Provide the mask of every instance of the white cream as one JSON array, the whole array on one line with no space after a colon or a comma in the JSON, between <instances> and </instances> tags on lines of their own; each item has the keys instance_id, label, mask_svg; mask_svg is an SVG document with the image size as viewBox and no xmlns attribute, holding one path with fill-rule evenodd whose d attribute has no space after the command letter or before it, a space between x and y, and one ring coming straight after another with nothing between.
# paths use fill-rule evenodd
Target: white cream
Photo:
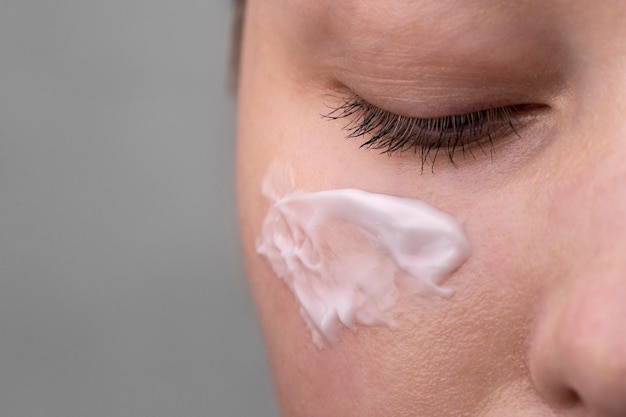
<instances>
[{"instance_id":1,"label":"white cream","mask_svg":"<svg viewBox=\"0 0 626 417\"><path fill-rule=\"evenodd\" d=\"M262 227L262 232L257 242L257 251L267 259L276 274L285 281L299 302L301 315L311 330L315 344L322 347L324 338L332 344L336 341L340 323L355 331L357 325L385 325L396 329L395 317L398 313L394 307L402 294L433 294L441 296L450 295L452 290L439 286L448 276L462 265L469 255L469 244L459 224L453 217L417 200L372 193L354 189L342 189L314 192L295 191L292 173L272 166L263 182L263 194L273 202Z\"/></svg>"}]
</instances>

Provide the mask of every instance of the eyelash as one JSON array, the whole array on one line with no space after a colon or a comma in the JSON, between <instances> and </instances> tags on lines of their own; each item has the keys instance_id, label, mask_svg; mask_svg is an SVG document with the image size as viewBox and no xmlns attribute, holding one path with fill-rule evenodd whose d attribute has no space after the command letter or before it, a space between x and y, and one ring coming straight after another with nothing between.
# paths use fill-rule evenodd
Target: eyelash
<instances>
[{"instance_id":1,"label":"eyelash","mask_svg":"<svg viewBox=\"0 0 626 417\"><path fill-rule=\"evenodd\" d=\"M455 157L460 149L464 158L468 152L475 159L473 148L478 147L483 154L493 157L494 141L512 134L520 136L513 124L518 114L527 110L527 106L506 106L490 108L459 115L455 115L432 118L417 118L398 115L379 108L357 96L342 99L343 103L336 107L331 107L331 111L322 117L330 120L349 119L344 128L348 133L346 138L359 138L367 135L371 136L359 147L369 149L377 149L388 155L413 149L415 154L419 154L423 168L429 158L433 168L439 152L443 149L452 165L456 166ZM489 145L489 155L485 149L485 145Z\"/></svg>"}]
</instances>

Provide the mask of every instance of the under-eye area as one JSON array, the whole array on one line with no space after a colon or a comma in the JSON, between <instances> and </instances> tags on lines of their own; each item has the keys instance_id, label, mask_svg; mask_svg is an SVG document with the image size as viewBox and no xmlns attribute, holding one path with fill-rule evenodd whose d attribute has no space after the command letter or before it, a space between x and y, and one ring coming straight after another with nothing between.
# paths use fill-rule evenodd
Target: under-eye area
<instances>
[{"instance_id":1,"label":"under-eye area","mask_svg":"<svg viewBox=\"0 0 626 417\"><path fill-rule=\"evenodd\" d=\"M426 164L430 164L432 170L441 153L453 166L458 167L457 158L485 156L492 159L499 144L514 139L521 139L524 131L547 106L539 104L522 104L491 107L460 114L426 118L412 117L396 114L373 105L356 95L342 98L332 97L339 104L327 105L330 109L323 117L332 121L347 120L343 127L347 139L362 138L361 148L378 150L389 155L401 152L411 151L421 160L422 172Z\"/></svg>"}]
</instances>

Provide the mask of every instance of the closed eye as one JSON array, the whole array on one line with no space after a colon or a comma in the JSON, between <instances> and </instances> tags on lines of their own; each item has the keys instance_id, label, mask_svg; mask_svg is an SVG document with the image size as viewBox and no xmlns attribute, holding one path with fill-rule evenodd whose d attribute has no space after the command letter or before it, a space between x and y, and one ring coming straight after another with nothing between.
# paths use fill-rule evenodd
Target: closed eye
<instances>
[{"instance_id":1,"label":"closed eye","mask_svg":"<svg viewBox=\"0 0 626 417\"><path fill-rule=\"evenodd\" d=\"M374 106L358 96L346 98L337 106L331 106L331 111L322 117L332 120L345 119L349 122L343 127L348 133L346 138L365 138L365 142L361 143L361 148L376 149L388 154L412 150L421 159L422 171L426 162L434 164L440 152L444 152L451 163L457 167L455 159L458 155L476 157L473 150L478 150L483 154L492 157L495 143L512 135L520 136L519 132L522 125L522 120L528 113L544 106L536 104L526 104L488 108L463 114L429 118L409 117L392 113Z\"/></svg>"}]
</instances>

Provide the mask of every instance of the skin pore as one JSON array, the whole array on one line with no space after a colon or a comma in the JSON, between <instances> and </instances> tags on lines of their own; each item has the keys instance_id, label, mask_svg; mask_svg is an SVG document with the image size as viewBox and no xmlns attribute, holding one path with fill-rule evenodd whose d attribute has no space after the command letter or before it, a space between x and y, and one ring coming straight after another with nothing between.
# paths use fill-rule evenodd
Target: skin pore
<instances>
[{"instance_id":1,"label":"skin pore","mask_svg":"<svg viewBox=\"0 0 626 417\"><path fill-rule=\"evenodd\" d=\"M557 0L548 1L370 0L249 0L246 5L240 64L238 142L238 188L241 234L249 280L266 343L280 407L283 416L583 416L626 417L626 162L626 3L621 1ZM254 248L270 203L261 194L261 180L273 162L291 167L299 188L309 192L350 188L424 201L460 220L471 246L471 257L445 282L454 292L452 299L426 297L403 301L399 328L360 326L355 333L342 328L337 345L319 350L312 342L293 295ZM386 118L435 127L417 143L390 153L359 147L373 135L346 139L350 117L333 120L322 116L354 100L381 110ZM461 131L448 116L470 115L477 120ZM487 117L481 111L497 108L511 109L505 116ZM467 134L481 127L490 134Z\"/></svg>"}]
</instances>

